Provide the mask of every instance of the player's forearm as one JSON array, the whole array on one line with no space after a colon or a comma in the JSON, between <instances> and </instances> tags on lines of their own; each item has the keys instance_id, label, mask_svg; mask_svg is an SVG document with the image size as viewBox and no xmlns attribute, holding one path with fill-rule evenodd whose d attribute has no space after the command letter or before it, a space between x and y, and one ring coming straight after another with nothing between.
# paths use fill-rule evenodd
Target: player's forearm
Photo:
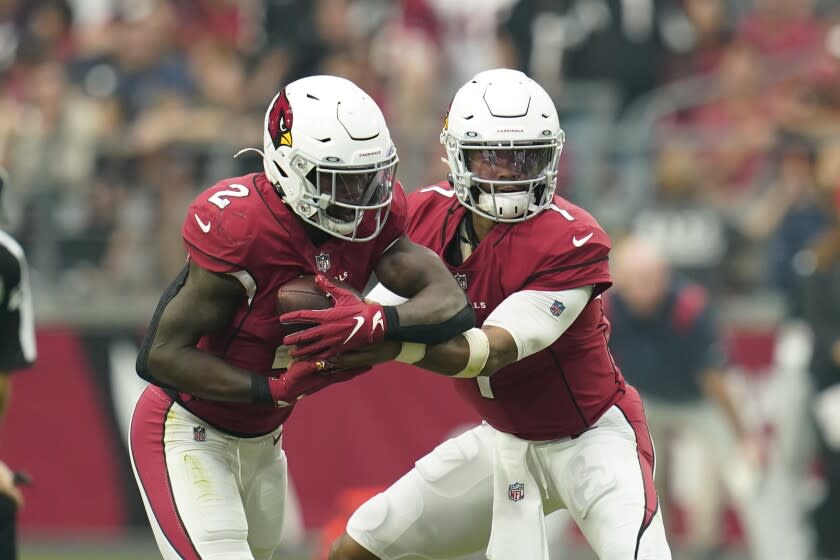
<instances>
[{"instance_id":1,"label":"player's forearm","mask_svg":"<svg viewBox=\"0 0 840 560\"><path fill-rule=\"evenodd\" d=\"M423 294L418 295L400 306L384 306L387 326L385 337L390 340L414 342L428 344L436 344L444 342L473 327L475 322L475 314L472 306L463 295L450 297L446 305L441 305L439 300L433 297L419 297Z\"/></svg>"},{"instance_id":2,"label":"player's forearm","mask_svg":"<svg viewBox=\"0 0 840 560\"><path fill-rule=\"evenodd\" d=\"M465 371L478 350L469 344L465 335L460 335L444 343L426 346L423 358L414 364L424 369L449 376L455 376ZM515 344L507 333L501 329L493 327L488 327L481 330L487 336L488 348L487 358L477 375L489 376L517 359L517 352Z\"/></svg>"},{"instance_id":3,"label":"player's forearm","mask_svg":"<svg viewBox=\"0 0 840 560\"><path fill-rule=\"evenodd\" d=\"M252 390L254 374L226 363L217 357L193 347L172 348L165 346L152 346L148 358L148 367L150 376L165 385L180 391L187 392L204 399L235 402L253 402Z\"/></svg>"}]
</instances>

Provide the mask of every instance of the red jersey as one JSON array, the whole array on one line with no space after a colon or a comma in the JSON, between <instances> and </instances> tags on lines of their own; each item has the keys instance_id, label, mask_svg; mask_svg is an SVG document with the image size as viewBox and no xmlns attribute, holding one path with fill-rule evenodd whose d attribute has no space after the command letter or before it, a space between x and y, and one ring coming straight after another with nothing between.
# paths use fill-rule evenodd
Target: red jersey
<instances>
[{"instance_id":1,"label":"red jersey","mask_svg":"<svg viewBox=\"0 0 840 560\"><path fill-rule=\"evenodd\" d=\"M247 291L230 325L220 332L202 337L197 344L198 348L223 359L230 364L259 375L274 376L278 374L275 357L285 334L275 309L276 293L283 284L300 276L321 273L338 278L361 292L383 253L404 234L406 218L406 197L399 184L395 185L391 210L382 232L370 242L351 242L332 237L316 247L310 240L301 222L281 199L276 190L263 173L223 180L200 194L189 207L182 231L189 259L202 268L219 273L229 273L238 278ZM188 410L214 426L232 433L252 435L268 433L286 420L293 407L275 408L255 404L212 401L181 392L180 400Z\"/></svg>"},{"instance_id":2,"label":"red jersey","mask_svg":"<svg viewBox=\"0 0 840 560\"><path fill-rule=\"evenodd\" d=\"M548 440L580 434L596 421L625 392L625 382L608 349L609 327L599 294L611 285L608 263L610 240L592 215L556 195L552 205L535 217L520 223L496 225L461 265L446 264L473 302L479 326L507 296L522 290L558 291L594 285L593 298L565 333L548 348L505 367L489 377L489 391L478 384L488 379L453 379L456 388L491 426L528 440ZM460 223L468 210L460 204L448 183L444 182L416 192L409 197L409 220L407 231L412 240L431 249L443 258L446 248L457 234Z\"/></svg>"}]
</instances>

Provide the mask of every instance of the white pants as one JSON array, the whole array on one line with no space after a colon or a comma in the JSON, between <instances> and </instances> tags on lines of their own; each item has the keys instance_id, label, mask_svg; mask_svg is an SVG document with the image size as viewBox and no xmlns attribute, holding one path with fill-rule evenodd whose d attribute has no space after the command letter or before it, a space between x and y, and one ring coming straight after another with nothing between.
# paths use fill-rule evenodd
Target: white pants
<instances>
[{"instance_id":1,"label":"white pants","mask_svg":"<svg viewBox=\"0 0 840 560\"><path fill-rule=\"evenodd\" d=\"M264 436L249 438L235 437L212 428L174 402L159 388L151 386L146 389L136 405L130 428L130 451L134 472L157 543L165 560L270 560L280 542L287 482L287 463L281 444L280 429Z\"/></svg>"},{"instance_id":2,"label":"white pants","mask_svg":"<svg viewBox=\"0 0 840 560\"><path fill-rule=\"evenodd\" d=\"M533 443L533 463L527 467L537 472L545 514L566 507L601 560L671 560L653 485L652 448L640 404L625 403L638 410L629 413L620 402L605 413L592 428L576 438ZM484 424L442 444L416 463L415 467L387 490L371 499L357 510L348 522L347 534L382 560L423 559L447 560L485 549L489 541L493 507L493 462L494 428Z\"/></svg>"}]
</instances>

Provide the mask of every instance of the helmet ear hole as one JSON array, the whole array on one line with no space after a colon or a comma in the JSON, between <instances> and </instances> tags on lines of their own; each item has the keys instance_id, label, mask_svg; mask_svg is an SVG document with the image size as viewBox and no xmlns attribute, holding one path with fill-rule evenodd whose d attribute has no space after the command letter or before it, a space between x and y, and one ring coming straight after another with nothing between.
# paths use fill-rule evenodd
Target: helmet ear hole
<instances>
[{"instance_id":1,"label":"helmet ear hole","mask_svg":"<svg viewBox=\"0 0 840 560\"><path fill-rule=\"evenodd\" d=\"M281 167L275 160L274 164L279 173L284 179L288 178L288 176Z\"/></svg>"}]
</instances>

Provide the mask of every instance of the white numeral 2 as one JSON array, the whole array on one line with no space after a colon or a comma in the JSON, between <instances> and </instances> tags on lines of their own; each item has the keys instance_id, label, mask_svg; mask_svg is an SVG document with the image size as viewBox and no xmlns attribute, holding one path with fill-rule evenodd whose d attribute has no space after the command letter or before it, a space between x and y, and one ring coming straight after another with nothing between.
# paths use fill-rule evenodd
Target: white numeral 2
<instances>
[{"instance_id":1,"label":"white numeral 2","mask_svg":"<svg viewBox=\"0 0 840 560\"><path fill-rule=\"evenodd\" d=\"M230 184L227 189L219 191L209 197L208 201L212 203L221 209L223 209L230 204L230 200L225 196L239 198L247 196L249 194L249 190L246 186L239 184Z\"/></svg>"}]
</instances>

